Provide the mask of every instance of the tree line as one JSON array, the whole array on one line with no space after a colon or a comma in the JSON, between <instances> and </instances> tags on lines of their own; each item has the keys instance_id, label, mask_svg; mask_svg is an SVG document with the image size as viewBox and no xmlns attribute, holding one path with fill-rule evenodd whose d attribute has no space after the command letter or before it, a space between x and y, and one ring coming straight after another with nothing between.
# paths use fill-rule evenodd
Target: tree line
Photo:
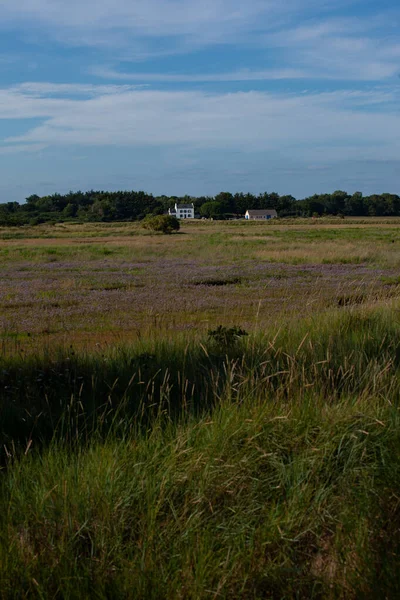
<instances>
[{"instance_id":1,"label":"tree line","mask_svg":"<svg viewBox=\"0 0 400 600\"><path fill-rule=\"evenodd\" d=\"M47 222L76 221L90 222L103 221L128 221L141 220L149 215L162 215L177 202L181 203L193 202L197 216L218 219L225 219L243 216L247 209L276 209L280 217L304 217L329 215L350 216L400 216L400 196L388 193L365 196L359 191L351 195L344 191L339 190L329 194L318 194L302 199L297 199L292 196L266 192L258 194L221 192L215 196L156 196L140 191L120 191L112 192L91 190L86 192L78 191L65 194L55 194L44 196L32 195L27 198L25 203L11 202L0 204L0 225L10 225L37 224Z\"/></svg>"}]
</instances>

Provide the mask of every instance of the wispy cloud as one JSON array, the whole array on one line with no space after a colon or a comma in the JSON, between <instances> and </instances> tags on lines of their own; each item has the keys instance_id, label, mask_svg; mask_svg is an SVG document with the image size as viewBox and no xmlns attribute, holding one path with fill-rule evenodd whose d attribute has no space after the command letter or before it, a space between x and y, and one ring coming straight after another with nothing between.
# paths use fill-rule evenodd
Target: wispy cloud
<instances>
[{"instance_id":1,"label":"wispy cloud","mask_svg":"<svg viewBox=\"0 0 400 600\"><path fill-rule=\"evenodd\" d=\"M228 72L191 74L187 73L134 72L124 72L108 67L92 67L88 71L91 75L111 81L135 81L142 84L151 83L210 83L297 80L305 79L309 80L356 81L378 82L396 76L400 71L397 61L388 62L371 59L370 62L364 55L360 62L354 61L350 64L345 56L340 57L337 53L329 58L315 60L313 54L304 57L303 64L298 66L266 69L259 70L243 69Z\"/></svg>"},{"instance_id":2,"label":"wispy cloud","mask_svg":"<svg viewBox=\"0 0 400 600\"><path fill-rule=\"evenodd\" d=\"M90 73L98 77L110 80L133 81L143 82L176 83L226 82L261 81L288 79L299 79L312 77L312 73L297 69L271 69L259 70L243 69L231 72L213 73L190 74L186 73L141 73L137 72L125 73L110 68L98 67L90 69Z\"/></svg>"},{"instance_id":3,"label":"wispy cloud","mask_svg":"<svg viewBox=\"0 0 400 600\"><path fill-rule=\"evenodd\" d=\"M193 67L184 76L171 72L145 73L140 75L125 69L97 67L97 75L115 80L181 82L245 81L304 78L371 81L378 81L395 77L400 71L400 49L398 38L399 9L386 12L377 4L374 15L344 17L343 7L359 6L359 0L324 0L287 0L284 4L279 0L188 0L82 0L3 0L0 4L0 30L12 27L22 28L25 37L34 34L38 43L48 36L66 45L100 46L110 65L188 54L208 47L219 48L229 46L257 49L257 67L250 58L246 68L242 65L220 75L197 72Z\"/></svg>"},{"instance_id":4,"label":"wispy cloud","mask_svg":"<svg viewBox=\"0 0 400 600\"><path fill-rule=\"evenodd\" d=\"M99 86L98 93L92 87L85 98L74 98L70 96L73 86L68 87L69 97L63 98L49 96L36 88L33 93L28 85L0 90L0 118L41 118L42 124L28 128L25 134L3 139L3 151L33 144L52 146L74 145L83 146L128 146L136 148L154 146L181 146L206 149L224 148L245 151L271 151L279 147L280 153L295 157L299 152L310 159L324 155L325 159L362 156L366 158L394 159L400 152L400 116L389 108L399 100L399 90L388 92L381 90L302 94L274 94L257 92L212 94L197 92L171 92L147 90L130 90L123 86L104 92L103 86Z\"/></svg>"},{"instance_id":5,"label":"wispy cloud","mask_svg":"<svg viewBox=\"0 0 400 600\"><path fill-rule=\"evenodd\" d=\"M113 85L73 84L61 84L46 82L25 82L11 89L17 93L33 96L37 95L39 97L56 95L59 96L74 96L78 95L89 96L95 96L122 93L144 87L139 85Z\"/></svg>"},{"instance_id":6,"label":"wispy cloud","mask_svg":"<svg viewBox=\"0 0 400 600\"><path fill-rule=\"evenodd\" d=\"M342 6L358 5L358 0L339 1L335 0L318 1L314 0L287 0L284 4L279 0L201 0L137 0L130 2L123 0L22 0L2 0L0 7L0 28L25 25L40 27L42 31L68 42L75 41L83 45L112 45L116 47L127 44L146 51L146 40L176 38L177 44L188 48L192 45L228 43L239 44L264 40L268 45L282 41L287 46L328 35L357 35L362 31L387 27L389 19L346 19L337 17ZM320 15L319 22L315 17L316 13Z\"/></svg>"},{"instance_id":7,"label":"wispy cloud","mask_svg":"<svg viewBox=\"0 0 400 600\"><path fill-rule=\"evenodd\" d=\"M308 19L306 10L294 24L292 17L296 14L297 3L290 5L294 13L280 11L275 3L267 3L264 8L274 16L270 19L265 19L266 13L260 10L259 19L239 21L242 28L240 35L233 29L207 27L205 31L199 30L198 35L180 33L172 45L167 44L156 51L141 38L140 44L135 37L130 54L122 55L125 63L177 53L187 53L206 44L236 44L248 49L257 49L257 62L266 64L264 68L247 67L217 74L213 73L133 72L98 66L91 69L91 73L111 80L176 82L255 81L259 80L294 79L377 81L393 78L400 74L400 46L398 42L398 29L392 25L400 20L400 12L378 13L376 18L345 18L326 16ZM258 12L254 10L251 14L254 18Z\"/></svg>"},{"instance_id":8,"label":"wispy cloud","mask_svg":"<svg viewBox=\"0 0 400 600\"><path fill-rule=\"evenodd\" d=\"M136 0L130 3L123 0L71 0L67 3L62 0L26 0L17 3L12 0L3 0L0 9L0 14L3 24L10 23L31 21L65 29L96 31L119 30L130 29L134 35L140 34L153 37L195 34L208 35L218 31L218 25L221 33L249 28L260 15L272 15L280 12L278 0L250 0L244 3L239 0L204 0L200 3L195 0ZM292 2L288 2L289 11Z\"/></svg>"},{"instance_id":9,"label":"wispy cloud","mask_svg":"<svg viewBox=\"0 0 400 600\"><path fill-rule=\"evenodd\" d=\"M10 154L27 153L25 152L32 153L37 153L46 148L46 144L20 144L16 145L10 145L0 146L0 154L3 155Z\"/></svg>"},{"instance_id":10,"label":"wispy cloud","mask_svg":"<svg viewBox=\"0 0 400 600\"><path fill-rule=\"evenodd\" d=\"M279 61L281 66L312 72L314 78L321 79L354 80L377 81L395 76L400 72L398 34L397 28L393 27L395 21L393 13L382 13L376 18L330 18L306 20L295 25L257 36L253 42L262 48L274 48L279 54ZM400 10L397 14L397 22L400 17Z\"/></svg>"}]
</instances>

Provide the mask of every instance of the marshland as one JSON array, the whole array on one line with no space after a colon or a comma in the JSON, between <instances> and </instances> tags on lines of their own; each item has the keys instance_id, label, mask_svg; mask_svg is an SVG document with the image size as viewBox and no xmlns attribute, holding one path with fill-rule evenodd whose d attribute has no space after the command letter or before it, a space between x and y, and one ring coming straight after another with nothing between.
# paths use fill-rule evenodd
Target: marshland
<instances>
[{"instance_id":1,"label":"marshland","mask_svg":"<svg viewBox=\"0 0 400 600\"><path fill-rule=\"evenodd\" d=\"M311 219L281 219L269 222L221 221L185 221L178 232L167 236L146 231L139 223L63 223L0 229L0 598L394 598L399 597L400 507L399 409L400 375L400 218L327 218Z\"/></svg>"}]
</instances>

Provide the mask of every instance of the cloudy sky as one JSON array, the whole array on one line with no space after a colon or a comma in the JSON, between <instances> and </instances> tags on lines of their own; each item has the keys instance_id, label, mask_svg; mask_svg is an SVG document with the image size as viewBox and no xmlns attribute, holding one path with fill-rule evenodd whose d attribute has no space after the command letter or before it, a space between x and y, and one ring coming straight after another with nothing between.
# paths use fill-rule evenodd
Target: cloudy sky
<instances>
[{"instance_id":1,"label":"cloudy sky","mask_svg":"<svg viewBox=\"0 0 400 600\"><path fill-rule=\"evenodd\" d=\"M43 194L80 189L140 189L157 194L215 194L222 190L291 193L297 197L338 189L368 193L390 191L400 194L400 8L397 0L240 0L0 0L0 202L23 199L31 193Z\"/></svg>"}]
</instances>

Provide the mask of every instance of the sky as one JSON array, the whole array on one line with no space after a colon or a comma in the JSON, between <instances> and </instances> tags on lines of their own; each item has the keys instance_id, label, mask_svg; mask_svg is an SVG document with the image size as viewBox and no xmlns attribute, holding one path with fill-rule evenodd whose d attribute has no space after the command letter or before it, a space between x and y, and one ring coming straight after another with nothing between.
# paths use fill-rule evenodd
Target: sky
<instances>
[{"instance_id":1,"label":"sky","mask_svg":"<svg viewBox=\"0 0 400 600\"><path fill-rule=\"evenodd\" d=\"M0 0L0 202L22 201L31 194L43 195L72 190L141 190L158 195L216 195L219 191L291 194L298 198L341 189L366 193L400 192L400 6L397 0L169 0Z\"/></svg>"}]
</instances>

